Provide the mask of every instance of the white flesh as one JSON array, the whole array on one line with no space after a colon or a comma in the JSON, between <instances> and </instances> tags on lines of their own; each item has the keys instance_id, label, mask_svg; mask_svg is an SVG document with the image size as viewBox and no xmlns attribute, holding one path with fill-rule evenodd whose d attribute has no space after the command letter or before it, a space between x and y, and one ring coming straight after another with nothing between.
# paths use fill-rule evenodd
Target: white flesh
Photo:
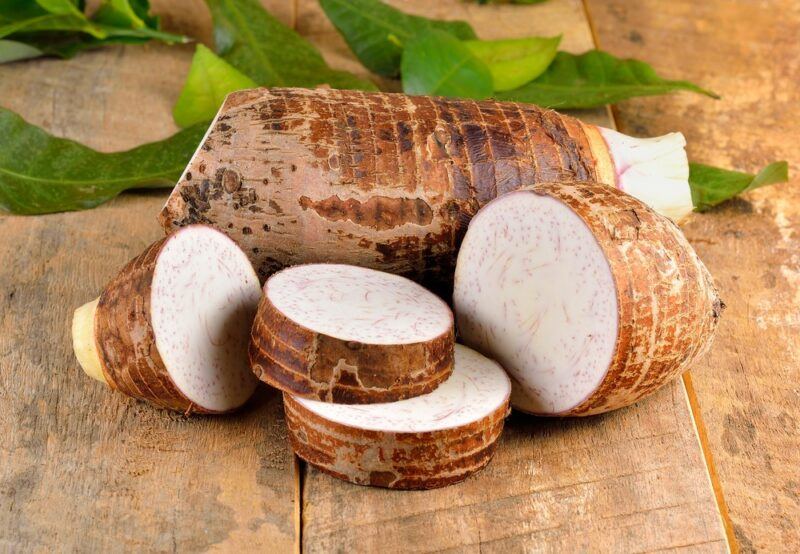
<instances>
[{"instance_id":1,"label":"white flesh","mask_svg":"<svg viewBox=\"0 0 800 554\"><path fill-rule=\"evenodd\" d=\"M656 211L678 222L692 212L693 206L689 181L689 165L685 149L686 141L681 133L670 133L663 136L643 139L628 136L606 128L599 128L602 135L605 140L614 163L617 175L617 187L642 201Z\"/></svg>"},{"instance_id":2,"label":"white flesh","mask_svg":"<svg viewBox=\"0 0 800 554\"><path fill-rule=\"evenodd\" d=\"M507 375L497 363L462 345L455 345L454 371L448 379L431 393L391 403L351 405L329 403L293 397L297 402L324 419L353 428L373 431L414 433L435 431L462 427L486 417L501 407L509 397L511 386Z\"/></svg>"},{"instance_id":3,"label":"white flesh","mask_svg":"<svg viewBox=\"0 0 800 554\"><path fill-rule=\"evenodd\" d=\"M203 226L190 226L180 230L170 237L159 254L153 278L151 296L151 318L158 351L175 385L189 400L206 409L214 411L226 411L242 405L252 394L258 381L249 368L247 349L250 330L260 296L260 285L256 274L246 256L233 241L219 231Z\"/></svg>"},{"instance_id":4,"label":"white flesh","mask_svg":"<svg viewBox=\"0 0 800 554\"><path fill-rule=\"evenodd\" d=\"M603 380L612 358L617 336L617 305L615 283L605 255L588 227L569 207L551 197L520 191L502 196L481 209L471 222L459 253L455 278L454 303L457 325L463 342L499 362L510 374L514 383L513 406L528 412L552 414L568 410L578 405L596 389Z\"/></svg>"},{"instance_id":5,"label":"white flesh","mask_svg":"<svg viewBox=\"0 0 800 554\"><path fill-rule=\"evenodd\" d=\"M265 286L265 293L277 310L296 323L310 330L343 340L379 345L427 342L447 332L453 326L453 316L448 306L439 298L419 285L403 277L355 266L332 264L310 264L292 267L281 271L269 278Z\"/></svg>"}]
</instances>

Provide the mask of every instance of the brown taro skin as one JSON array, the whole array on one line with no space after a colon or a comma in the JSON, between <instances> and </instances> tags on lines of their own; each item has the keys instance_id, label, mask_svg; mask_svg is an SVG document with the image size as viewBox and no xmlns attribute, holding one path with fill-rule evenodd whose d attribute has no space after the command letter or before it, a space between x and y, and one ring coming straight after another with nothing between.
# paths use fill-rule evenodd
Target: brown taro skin
<instances>
[{"instance_id":1,"label":"brown taro skin","mask_svg":"<svg viewBox=\"0 0 800 554\"><path fill-rule=\"evenodd\" d=\"M486 417L466 425L450 429L413 433L391 432L358 429L327 420L308 410L288 394L283 394L284 406L291 445L296 454L309 463L332 476L361 485L368 485L393 489L432 489L458 483L486 466L492 458L509 409L507 401ZM377 456L369 456L369 467L365 466L364 452L377 451Z\"/></svg>"},{"instance_id":2,"label":"brown taro skin","mask_svg":"<svg viewBox=\"0 0 800 554\"><path fill-rule=\"evenodd\" d=\"M405 344L366 344L361 342L344 340L311 330L293 321L277 310L266 293L261 298L252 329L249 353L251 368L262 381L285 392L314 400L347 404L361 404L391 402L429 393L449 377L453 368L455 336L452 324L437 337L429 341Z\"/></svg>"},{"instance_id":3,"label":"brown taro skin","mask_svg":"<svg viewBox=\"0 0 800 554\"><path fill-rule=\"evenodd\" d=\"M192 402L178 390L165 367L157 348L150 315L151 287L157 259L162 248L170 237L166 237L149 246L143 253L130 261L106 287L100 297L95 317L95 337L102 370L106 381L111 387L131 397L147 401L159 407L186 413L213 413Z\"/></svg>"},{"instance_id":4,"label":"brown taro skin","mask_svg":"<svg viewBox=\"0 0 800 554\"><path fill-rule=\"evenodd\" d=\"M541 183L530 188L531 193L551 196L570 207L591 230L605 254L615 281L618 311L618 334L611 363L601 384L588 398L567 412L553 415L584 416L598 414L629 405L652 393L688 369L692 363L710 349L724 306L710 274L677 225L634 198L617 189L594 183Z\"/></svg>"},{"instance_id":5,"label":"brown taro skin","mask_svg":"<svg viewBox=\"0 0 800 554\"><path fill-rule=\"evenodd\" d=\"M305 263L328 262L358 265L409 277L447 298L451 291L457 249L471 217L491 199L522 186L545 181L592 180L615 186L616 174L606 145L595 126L528 104L482 101L328 89L273 89L242 90L228 96L204 141L175 188L159 217L166 232L193 223L212 224L238 242L249 256L262 281L281 267Z\"/></svg>"}]
</instances>

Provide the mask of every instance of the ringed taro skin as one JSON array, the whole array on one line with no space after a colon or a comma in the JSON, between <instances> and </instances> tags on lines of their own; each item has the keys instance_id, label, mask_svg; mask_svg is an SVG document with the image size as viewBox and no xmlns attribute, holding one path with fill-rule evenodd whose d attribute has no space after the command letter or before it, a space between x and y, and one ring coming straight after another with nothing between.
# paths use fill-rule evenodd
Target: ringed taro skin
<instances>
[{"instance_id":1,"label":"ringed taro skin","mask_svg":"<svg viewBox=\"0 0 800 554\"><path fill-rule=\"evenodd\" d=\"M472 220L458 257L453 298L459 336L464 343L498 361L510 375L513 383L512 405L523 412L546 415L591 415L626 406L651 393L682 372L709 349L723 306L708 272L675 224L659 215L634 198L615 189L595 183L549 183L511 193L489 203Z\"/></svg>"},{"instance_id":2,"label":"ringed taro skin","mask_svg":"<svg viewBox=\"0 0 800 554\"><path fill-rule=\"evenodd\" d=\"M359 405L333 404L298 398L284 393L284 405L291 444L297 455L327 473L353 483L399 489L427 489L445 486L461 481L484 467L491 459L509 409L510 382L504 371L497 363L462 345L455 345L455 368L450 378L432 392L413 398L390 403Z\"/></svg>"},{"instance_id":3,"label":"ringed taro skin","mask_svg":"<svg viewBox=\"0 0 800 554\"><path fill-rule=\"evenodd\" d=\"M329 402L357 404L394 401L430 392L451 374L453 362L454 331L452 311L442 300L416 283L402 277L365 268L338 264L306 264L279 271L267 280L251 334L250 359L253 371L265 382L288 393Z\"/></svg>"},{"instance_id":4,"label":"ringed taro skin","mask_svg":"<svg viewBox=\"0 0 800 554\"><path fill-rule=\"evenodd\" d=\"M149 246L142 254L130 261L106 287L99 298L76 310L73 322L73 341L76 357L88 375L129 396L149 402L157 406L186 413L222 413L238 408L250 398L258 382L249 369L247 350L249 332L260 295L259 281L247 257L229 237L211 227L193 224Z\"/></svg>"},{"instance_id":5,"label":"ringed taro skin","mask_svg":"<svg viewBox=\"0 0 800 554\"><path fill-rule=\"evenodd\" d=\"M191 223L211 223L241 244L262 280L283 267L306 263L346 263L407 276L446 298L450 296L457 251L471 217L485 204L506 192L540 182L591 180L624 189L672 218L681 218L692 210L684 139L678 132L654 139L636 139L528 104L326 89L272 89L245 90L229 95L204 140L161 212L160 221L167 233Z\"/></svg>"}]
</instances>

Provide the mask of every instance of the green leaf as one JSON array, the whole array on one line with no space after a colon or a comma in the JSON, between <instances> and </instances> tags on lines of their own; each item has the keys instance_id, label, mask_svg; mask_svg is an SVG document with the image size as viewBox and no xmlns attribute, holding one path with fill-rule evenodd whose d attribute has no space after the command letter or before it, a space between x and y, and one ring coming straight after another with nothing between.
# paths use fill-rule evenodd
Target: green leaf
<instances>
[{"instance_id":1,"label":"green leaf","mask_svg":"<svg viewBox=\"0 0 800 554\"><path fill-rule=\"evenodd\" d=\"M326 84L333 88L348 89L377 90L374 84L344 71L333 70L326 64L318 50L294 31L285 26L263 9L258 0L207 0L213 16L216 50L222 57L262 86L291 86L311 88L321 84Z\"/></svg>"},{"instance_id":2,"label":"green leaf","mask_svg":"<svg viewBox=\"0 0 800 554\"><path fill-rule=\"evenodd\" d=\"M81 15L67 14L54 14L46 13L46 14L31 18L15 21L10 21L0 26L0 38L6 37L15 33L28 33L38 31L74 31L86 33L101 39L107 37L107 32Z\"/></svg>"},{"instance_id":3,"label":"green leaf","mask_svg":"<svg viewBox=\"0 0 800 554\"><path fill-rule=\"evenodd\" d=\"M151 15L150 10L149 0L105 0L92 19L111 37L119 39L111 42L137 42L151 39L158 40L168 43L185 43L190 41L187 37L161 31L159 18Z\"/></svg>"},{"instance_id":4,"label":"green leaf","mask_svg":"<svg viewBox=\"0 0 800 554\"><path fill-rule=\"evenodd\" d=\"M17 21L37 17L50 12L48 12L37 3L30 0L0 0L0 26L11 21Z\"/></svg>"},{"instance_id":5,"label":"green leaf","mask_svg":"<svg viewBox=\"0 0 800 554\"><path fill-rule=\"evenodd\" d=\"M63 15L70 14L80 16L84 15L81 7L77 3L70 0L35 0L43 9L50 13Z\"/></svg>"},{"instance_id":6,"label":"green leaf","mask_svg":"<svg viewBox=\"0 0 800 554\"><path fill-rule=\"evenodd\" d=\"M447 96L481 99L492 95L492 76L488 68L459 40L446 32L435 30L430 30L409 42L403 52L401 66L403 90L409 94Z\"/></svg>"},{"instance_id":7,"label":"green leaf","mask_svg":"<svg viewBox=\"0 0 800 554\"><path fill-rule=\"evenodd\" d=\"M716 94L687 81L666 80L657 75L651 66L638 60L617 58L605 52L595 50L579 55L559 52L551 65L540 77L519 88L497 94L497 99L533 103L545 107L564 109L571 108L587 108L600 106L639 96L659 95L679 90L685 90L704 94L713 98L719 98Z\"/></svg>"},{"instance_id":8,"label":"green leaf","mask_svg":"<svg viewBox=\"0 0 800 554\"><path fill-rule=\"evenodd\" d=\"M13 35L14 40L41 51L41 55L57 56L63 58L70 58L82 51L101 47L113 44L142 44L150 40L161 40L168 43L181 42L187 42L189 38L178 35L143 29L138 32L123 34L117 33L104 39L98 39L81 33L67 32L22 33Z\"/></svg>"},{"instance_id":9,"label":"green leaf","mask_svg":"<svg viewBox=\"0 0 800 554\"><path fill-rule=\"evenodd\" d=\"M99 8L92 19L97 22L116 27L131 28L141 28L149 26L136 10L129 0L106 0ZM152 24L152 28L156 28L156 24ZM155 23L151 20L150 23Z\"/></svg>"},{"instance_id":10,"label":"green leaf","mask_svg":"<svg viewBox=\"0 0 800 554\"><path fill-rule=\"evenodd\" d=\"M561 35L554 37L532 37L489 41L479 40L464 41L465 45L480 59L487 65L492 74L494 91L505 91L517 88L534 79L543 73L554 59L561 39Z\"/></svg>"},{"instance_id":11,"label":"green leaf","mask_svg":"<svg viewBox=\"0 0 800 554\"><path fill-rule=\"evenodd\" d=\"M100 27L88 20L81 10L82 5L68 0L8 0L0 0L0 38L6 37L16 33L24 32L64 30L81 32L89 34L98 38L103 38L107 35Z\"/></svg>"},{"instance_id":12,"label":"green leaf","mask_svg":"<svg viewBox=\"0 0 800 554\"><path fill-rule=\"evenodd\" d=\"M169 44L176 43L187 43L192 41L189 37L174 34L146 27L132 29L113 27L106 25L99 25L97 26L107 33L107 38L103 40L105 44L118 43L141 43L150 40L158 40Z\"/></svg>"},{"instance_id":13,"label":"green leaf","mask_svg":"<svg viewBox=\"0 0 800 554\"><path fill-rule=\"evenodd\" d=\"M777 161L766 166L756 175L724 169L697 163L690 163L690 171L689 182L694 206L697 211L705 211L740 194L760 187L788 181L788 163L784 161Z\"/></svg>"},{"instance_id":14,"label":"green leaf","mask_svg":"<svg viewBox=\"0 0 800 554\"><path fill-rule=\"evenodd\" d=\"M353 52L368 69L377 74L389 77L396 77L400 71L402 47L416 35L434 29L441 30L461 39L476 39L475 32L468 23L461 21L452 21L436 20L404 13L377 0L320 0L320 4L328 17L342 35Z\"/></svg>"},{"instance_id":15,"label":"green leaf","mask_svg":"<svg viewBox=\"0 0 800 554\"><path fill-rule=\"evenodd\" d=\"M44 54L41 50L25 43L9 40L0 40L0 63L5 63L38 57Z\"/></svg>"},{"instance_id":16,"label":"green leaf","mask_svg":"<svg viewBox=\"0 0 800 554\"><path fill-rule=\"evenodd\" d=\"M101 153L71 140L54 137L38 127L30 124L13 112L0 107L0 209L19 214L38 214L91 208L114 197L124 190L132 188L170 187L174 185L202 139L207 125L202 123L182 131L164 140L143 145L125 152Z\"/></svg>"},{"instance_id":17,"label":"green leaf","mask_svg":"<svg viewBox=\"0 0 800 554\"><path fill-rule=\"evenodd\" d=\"M182 127L186 127L194 124L211 120L218 110L228 93L238 90L257 87L256 83L203 45L198 43L187 78L178 100L173 109L173 116L176 123Z\"/></svg>"},{"instance_id":18,"label":"green leaf","mask_svg":"<svg viewBox=\"0 0 800 554\"><path fill-rule=\"evenodd\" d=\"M27 45L40 51L42 55L57 56L63 58L71 58L80 51L98 47L113 42L117 42L117 39L106 39L100 40L81 33L51 31L35 33L22 33L13 35L14 40ZM132 39L125 42L142 42L142 39Z\"/></svg>"},{"instance_id":19,"label":"green leaf","mask_svg":"<svg viewBox=\"0 0 800 554\"><path fill-rule=\"evenodd\" d=\"M14 42L21 43L41 51L41 55L55 55L64 58L72 57L79 51L115 43L139 44L152 39L170 43L188 42L189 38L158 30L158 19L149 15L149 0L108 0L99 8L94 21L88 20L81 11L83 4L62 0L43 0L39 3L19 0L0 0L0 37L10 35ZM0 57L0 62L11 61Z\"/></svg>"}]
</instances>

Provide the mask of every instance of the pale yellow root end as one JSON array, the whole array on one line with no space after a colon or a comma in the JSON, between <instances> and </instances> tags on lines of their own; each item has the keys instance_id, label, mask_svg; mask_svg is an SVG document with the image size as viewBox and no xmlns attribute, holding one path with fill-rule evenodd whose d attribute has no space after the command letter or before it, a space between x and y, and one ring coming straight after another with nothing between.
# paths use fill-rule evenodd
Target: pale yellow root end
<instances>
[{"instance_id":1,"label":"pale yellow root end","mask_svg":"<svg viewBox=\"0 0 800 554\"><path fill-rule=\"evenodd\" d=\"M99 297L75 310L72 325L72 335L74 352L84 372L92 378L107 384L101 365L94 334L94 321Z\"/></svg>"},{"instance_id":2,"label":"pale yellow root end","mask_svg":"<svg viewBox=\"0 0 800 554\"><path fill-rule=\"evenodd\" d=\"M607 144L600 131L597 126L581 123L587 137L592 155L595 160L595 168L597 175L597 181L605 185L617 186L617 176L616 169Z\"/></svg>"}]
</instances>

